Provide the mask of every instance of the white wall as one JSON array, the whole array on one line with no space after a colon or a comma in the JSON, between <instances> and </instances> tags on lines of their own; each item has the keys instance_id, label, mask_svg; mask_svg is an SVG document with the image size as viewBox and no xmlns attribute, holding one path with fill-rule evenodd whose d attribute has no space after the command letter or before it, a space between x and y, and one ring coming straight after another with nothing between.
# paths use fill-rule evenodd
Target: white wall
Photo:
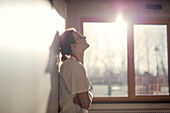
<instances>
[{"instance_id":1,"label":"white wall","mask_svg":"<svg viewBox=\"0 0 170 113\"><path fill-rule=\"evenodd\" d=\"M51 9L51 5L47 1L43 0L36 0L31 1L27 0L19 0L15 1L11 0L5 1L7 0L1 0L0 3L0 113L46 113L50 90L51 90L51 85L50 74L45 72L48 61L49 53L49 47L51 44L57 30L61 33L65 30L65 19L60 16L54 9Z\"/></svg>"}]
</instances>

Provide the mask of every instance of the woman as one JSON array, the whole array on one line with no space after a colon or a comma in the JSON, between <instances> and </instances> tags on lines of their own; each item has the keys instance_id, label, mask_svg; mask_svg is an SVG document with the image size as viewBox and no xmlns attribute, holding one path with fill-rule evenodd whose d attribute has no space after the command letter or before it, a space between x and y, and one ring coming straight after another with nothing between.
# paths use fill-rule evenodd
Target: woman
<instances>
[{"instance_id":1,"label":"woman","mask_svg":"<svg viewBox=\"0 0 170 113\"><path fill-rule=\"evenodd\" d=\"M90 91L90 83L88 77L87 77L85 69L83 65L83 60L84 52L89 46L86 41L86 37L83 36L74 29L73 28L71 29L67 29L60 37L60 49L62 56L62 62L63 62L60 68L60 77L59 86L60 84L59 91L59 103L60 113L88 113L87 109L88 109L91 104L92 100L93 97L91 92Z\"/></svg>"}]
</instances>

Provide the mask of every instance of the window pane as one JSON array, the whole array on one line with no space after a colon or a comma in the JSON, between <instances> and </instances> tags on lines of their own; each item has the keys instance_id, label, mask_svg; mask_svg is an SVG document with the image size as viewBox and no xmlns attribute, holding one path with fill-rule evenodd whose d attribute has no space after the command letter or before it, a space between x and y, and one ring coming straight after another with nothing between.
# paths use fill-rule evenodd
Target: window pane
<instances>
[{"instance_id":1,"label":"window pane","mask_svg":"<svg viewBox=\"0 0 170 113\"><path fill-rule=\"evenodd\" d=\"M127 25L124 23L114 23L109 22L105 23L99 22L84 22L83 25L84 35L87 36L87 41L90 45L90 47L86 50L85 55L85 60L84 64L87 70L87 72L93 87L93 93L95 97L127 97L128 95L128 89L127 82L128 84L127 77Z\"/></svg>"},{"instance_id":2,"label":"window pane","mask_svg":"<svg viewBox=\"0 0 170 113\"><path fill-rule=\"evenodd\" d=\"M135 83L136 95L169 95L168 78L168 64L167 45L167 25L134 25L134 44L135 64Z\"/></svg>"}]
</instances>

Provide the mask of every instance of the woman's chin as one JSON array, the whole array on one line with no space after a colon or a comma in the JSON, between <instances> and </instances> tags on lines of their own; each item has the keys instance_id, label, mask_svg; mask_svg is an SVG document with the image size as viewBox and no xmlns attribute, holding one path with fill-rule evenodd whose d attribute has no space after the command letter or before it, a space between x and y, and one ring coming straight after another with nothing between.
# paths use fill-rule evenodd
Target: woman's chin
<instances>
[{"instance_id":1,"label":"woman's chin","mask_svg":"<svg viewBox=\"0 0 170 113\"><path fill-rule=\"evenodd\" d=\"M84 49L85 51L88 47L89 49L89 44L85 44L87 45L84 47Z\"/></svg>"},{"instance_id":2,"label":"woman's chin","mask_svg":"<svg viewBox=\"0 0 170 113\"><path fill-rule=\"evenodd\" d=\"M87 48L85 49L89 48L90 45L87 43L86 42Z\"/></svg>"},{"instance_id":3,"label":"woman's chin","mask_svg":"<svg viewBox=\"0 0 170 113\"><path fill-rule=\"evenodd\" d=\"M91 45L87 44L89 48L89 46Z\"/></svg>"}]
</instances>

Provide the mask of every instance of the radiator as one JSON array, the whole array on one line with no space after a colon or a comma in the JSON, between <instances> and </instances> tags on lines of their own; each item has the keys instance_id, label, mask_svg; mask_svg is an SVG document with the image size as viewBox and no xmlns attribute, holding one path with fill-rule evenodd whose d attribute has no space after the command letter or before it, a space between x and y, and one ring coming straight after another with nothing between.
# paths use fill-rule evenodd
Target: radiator
<instances>
[{"instance_id":1,"label":"radiator","mask_svg":"<svg viewBox=\"0 0 170 113\"><path fill-rule=\"evenodd\" d=\"M113 103L115 104L92 104L92 105L89 110L89 113L170 113L170 103L145 103L147 104L143 103L126 103L122 104L118 103L119 104Z\"/></svg>"}]
</instances>

